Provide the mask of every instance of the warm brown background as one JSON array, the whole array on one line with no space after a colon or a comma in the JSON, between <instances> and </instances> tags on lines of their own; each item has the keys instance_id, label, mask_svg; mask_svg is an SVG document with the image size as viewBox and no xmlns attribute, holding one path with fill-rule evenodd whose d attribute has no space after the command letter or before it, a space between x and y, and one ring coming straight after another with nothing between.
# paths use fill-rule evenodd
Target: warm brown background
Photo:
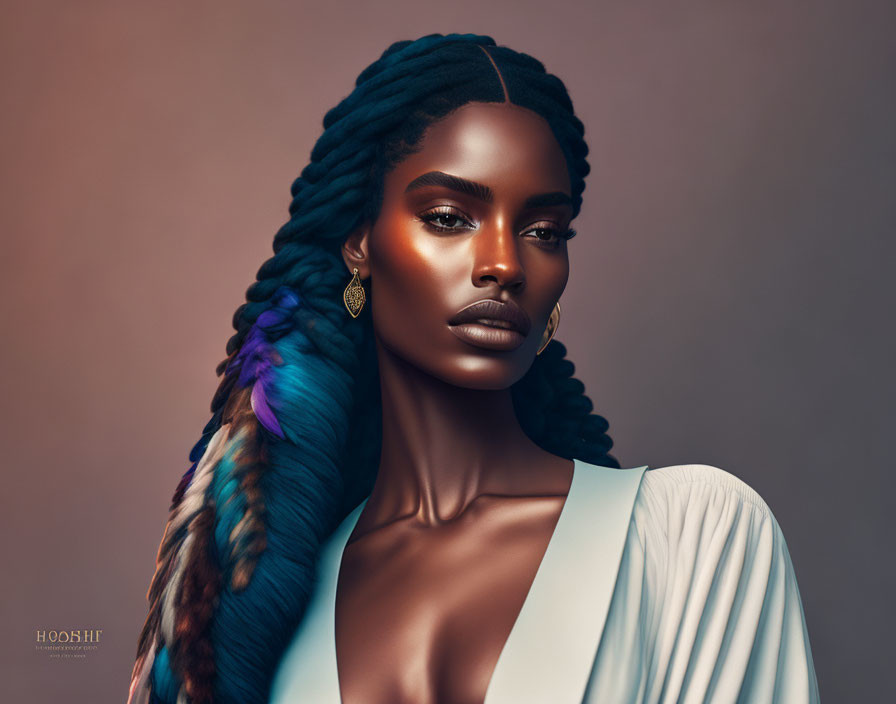
<instances>
[{"instance_id":1,"label":"warm brown background","mask_svg":"<svg viewBox=\"0 0 896 704\"><path fill-rule=\"evenodd\" d=\"M558 338L565 342L600 411L608 417L623 466L710 463L742 477L765 497L785 531L801 587L824 701L877 701L889 687L895 581L892 543L893 301L896 158L896 12L889 2L496 2L392 0L373 2L22 2L3 4L0 26L2 203L2 506L2 648L0 698L3 702L123 702L147 589L170 498L206 419L232 317L285 216L290 182L305 164L325 112L349 91L358 72L394 41L436 31L478 32L535 55L566 82L588 131L594 172L589 179ZM55 662L34 650L35 629L103 628L101 648L84 661Z\"/></svg>"}]
</instances>

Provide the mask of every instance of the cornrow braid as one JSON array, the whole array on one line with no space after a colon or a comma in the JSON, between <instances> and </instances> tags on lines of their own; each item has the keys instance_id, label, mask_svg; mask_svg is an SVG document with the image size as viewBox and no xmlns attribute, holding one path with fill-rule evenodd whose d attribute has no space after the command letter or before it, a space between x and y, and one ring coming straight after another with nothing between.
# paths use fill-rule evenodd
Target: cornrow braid
<instances>
[{"instance_id":1,"label":"cornrow braid","mask_svg":"<svg viewBox=\"0 0 896 704\"><path fill-rule=\"evenodd\" d=\"M138 642L129 702L193 704L212 702L266 703L275 668L308 604L320 544L372 488L378 468L382 427L373 327L368 307L352 320L341 301L348 276L339 249L351 231L379 216L385 175L418 147L427 127L468 102L509 102L537 111L549 124L566 158L576 215L589 171L584 131L563 83L532 57L497 45L491 37L472 34L434 34L393 44L357 77L353 92L325 114L322 133L290 191L289 218L273 236L273 255L261 265L233 319L234 330L216 374L222 378L211 402L211 416L189 456L191 463L174 492L148 598L150 609ZM618 468L604 418L595 414L562 344L554 339L512 390L515 409L525 432L541 447L560 455Z\"/></svg>"}]
</instances>

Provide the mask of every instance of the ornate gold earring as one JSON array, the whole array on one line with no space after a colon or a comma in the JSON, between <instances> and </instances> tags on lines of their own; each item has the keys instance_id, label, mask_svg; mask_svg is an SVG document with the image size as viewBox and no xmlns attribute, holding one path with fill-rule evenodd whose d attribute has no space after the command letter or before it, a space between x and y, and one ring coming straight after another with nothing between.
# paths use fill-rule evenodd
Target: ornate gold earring
<instances>
[{"instance_id":1,"label":"ornate gold earring","mask_svg":"<svg viewBox=\"0 0 896 704\"><path fill-rule=\"evenodd\" d=\"M343 297L346 307L353 318L357 318L366 301L366 295L360 279L358 275L359 269L354 267L353 272L353 276L344 291Z\"/></svg>"},{"instance_id":2,"label":"ornate gold earring","mask_svg":"<svg viewBox=\"0 0 896 704\"><path fill-rule=\"evenodd\" d=\"M536 355L540 355L553 337L559 324L561 313L559 302L559 300L555 305L550 316L544 333L542 339L540 347L537 351Z\"/></svg>"}]
</instances>

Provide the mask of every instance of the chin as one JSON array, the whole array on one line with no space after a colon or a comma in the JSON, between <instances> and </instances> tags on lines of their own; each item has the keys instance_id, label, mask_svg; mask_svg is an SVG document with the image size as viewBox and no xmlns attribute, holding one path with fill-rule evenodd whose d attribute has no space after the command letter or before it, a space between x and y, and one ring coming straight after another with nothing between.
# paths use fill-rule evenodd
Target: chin
<instances>
[{"instance_id":1,"label":"chin","mask_svg":"<svg viewBox=\"0 0 896 704\"><path fill-rule=\"evenodd\" d=\"M448 367L430 372L435 376L448 383L459 387L480 390L501 390L509 388L523 377L531 366L532 360L524 360L517 354L512 359L509 355L502 358L494 356L489 357L478 353L472 353L455 358Z\"/></svg>"},{"instance_id":2,"label":"chin","mask_svg":"<svg viewBox=\"0 0 896 704\"><path fill-rule=\"evenodd\" d=\"M527 374L534 360L534 353L523 346L514 350L502 352L475 348L461 343L453 338L436 342L434 335L429 338L431 344L421 345L408 345L404 339L397 343L379 336L378 343L395 358L423 373L453 386L469 389L497 391L509 388Z\"/></svg>"}]
</instances>

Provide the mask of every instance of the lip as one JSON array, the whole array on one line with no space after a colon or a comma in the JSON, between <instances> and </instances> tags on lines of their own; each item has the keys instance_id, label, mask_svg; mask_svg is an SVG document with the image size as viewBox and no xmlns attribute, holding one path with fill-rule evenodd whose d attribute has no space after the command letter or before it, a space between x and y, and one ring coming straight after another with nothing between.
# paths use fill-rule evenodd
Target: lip
<instances>
[{"instance_id":1,"label":"lip","mask_svg":"<svg viewBox=\"0 0 896 704\"><path fill-rule=\"evenodd\" d=\"M483 299L467 306L454 315L448 322L452 332L462 340L472 345L488 349L507 351L517 348L524 342L532 326L528 315L519 305L512 301L505 302L493 299Z\"/></svg>"}]
</instances>

